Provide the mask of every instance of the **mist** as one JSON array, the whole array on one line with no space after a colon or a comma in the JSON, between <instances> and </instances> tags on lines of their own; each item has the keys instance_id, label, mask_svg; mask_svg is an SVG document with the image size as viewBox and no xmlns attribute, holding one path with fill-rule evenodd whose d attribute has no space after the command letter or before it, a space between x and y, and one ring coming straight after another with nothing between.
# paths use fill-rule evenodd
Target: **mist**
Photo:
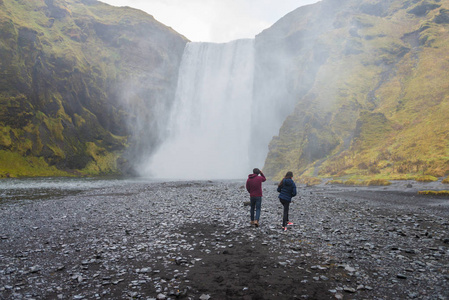
<instances>
[{"instance_id":1,"label":"mist","mask_svg":"<svg viewBox=\"0 0 449 300\"><path fill-rule=\"evenodd\" d=\"M207 43L193 42L186 45L182 58L178 76L175 98L171 111L167 117L167 128L158 135L165 138L157 149L140 168L141 175L166 179L244 179L254 167L263 168L268 151L268 145L272 138L279 133L279 128L294 106L293 97L287 95L284 76L280 75L287 62L281 55L273 53L269 60L277 67L265 69L256 64L255 39L241 39L226 43ZM257 68L257 79L263 79L266 87L261 87L261 82L255 83L255 73ZM258 90L254 91L255 85Z\"/></svg>"},{"instance_id":2,"label":"mist","mask_svg":"<svg viewBox=\"0 0 449 300\"><path fill-rule=\"evenodd\" d=\"M155 153L144 166L141 174L162 178L189 179L231 179L245 177L250 167L249 160L249 145L251 130L251 117L254 65L254 39L242 39L223 44L209 43L188 43L185 48L179 72L175 99L165 135L166 139Z\"/></svg>"},{"instance_id":3,"label":"mist","mask_svg":"<svg viewBox=\"0 0 449 300\"><path fill-rule=\"evenodd\" d=\"M174 100L162 109L155 109L156 115L150 116L160 120L159 125L148 129L155 129L157 138L148 148L136 168L141 176L163 179L244 179L255 167L263 169L271 140L279 135L279 131L287 117L293 113L299 97L305 95L312 87L315 75L320 65L327 58L306 59L314 56L316 47L309 35L313 32L304 32L294 39L286 38L289 32L288 28L292 22L300 22L295 18L295 14L290 13L273 26L259 34L255 39L242 39L224 43L191 42L186 44L178 71L177 82L174 88ZM320 6L304 8L306 14L315 14ZM324 31L326 27L313 24L313 30ZM303 53L304 60L296 58ZM298 77L291 74L304 74Z\"/></svg>"}]
</instances>

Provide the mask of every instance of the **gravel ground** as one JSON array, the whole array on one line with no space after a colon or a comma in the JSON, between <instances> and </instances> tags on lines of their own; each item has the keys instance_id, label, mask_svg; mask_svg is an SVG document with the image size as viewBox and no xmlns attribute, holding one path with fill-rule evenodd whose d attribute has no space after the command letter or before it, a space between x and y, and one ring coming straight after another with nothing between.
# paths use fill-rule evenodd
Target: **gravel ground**
<instances>
[{"instance_id":1,"label":"gravel ground","mask_svg":"<svg viewBox=\"0 0 449 300\"><path fill-rule=\"evenodd\" d=\"M192 182L135 183L30 201L0 202L0 299L303 299L449 299L449 199L418 196L416 191L430 187L401 181L385 188L347 187L330 186L300 187L290 209L290 221L295 222L286 233L281 231L282 210L274 182L265 182L260 227L249 226L249 208L244 203L249 200L243 181L196 181Z\"/></svg>"}]
</instances>

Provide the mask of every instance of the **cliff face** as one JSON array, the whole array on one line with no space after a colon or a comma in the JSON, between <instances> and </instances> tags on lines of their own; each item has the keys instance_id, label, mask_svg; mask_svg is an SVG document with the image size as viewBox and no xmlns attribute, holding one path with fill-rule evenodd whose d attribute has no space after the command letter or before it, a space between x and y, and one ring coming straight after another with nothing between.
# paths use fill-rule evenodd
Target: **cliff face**
<instances>
[{"instance_id":1,"label":"cliff face","mask_svg":"<svg viewBox=\"0 0 449 300\"><path fill-rule=\"evenodd\" d=\"M324 0L315 4L297 9L257 36L255 41L254 108L252 146L270 148L263 169L268 176L278 178L291 171L298 175L339 177L373 175L401 178L423 173L441 177L449 173L449 32L449 0ZM116 8L94 0L0 0L0 177L81 174L100 174L128 172L133 168L129 161L138 162L149 155L164 137L160 136L174 96L178 70L186 39L143 12L129 8ZM264 139L266 122L278 122L279 132L271 141ZM257 109L268 104L272 109ZM274 112L263 116L262 111Z\"/></svg>"},{"instance_id":2,"label":"cliff face","mask_svg":"<svg viewBox=\"0 0 449 300\"><path fill-rule=\"evenodd\" d=\"M134 161L138 160L137 154L144 155L151 152L153 147L160 139L159 128L164 126L164 116L174 97L178 69L186 39L169 28L155 21L153 17L140 11L129 8L116 8L94 0L0 0L0 176L62 175L75 170L79 174L97 174L125 172L132 167L125 162L131 155Z\"/></svg>"},{"instance_id":3,"label":"cliff face","mask_svg":"<svg viewBox=\"0 0 449 300\"><path fill-rule=\"evenodd\" d=\"M449 112L449 1L346 0L338 1L324 0L316 4L295 10L256 37L256 60L255 101L265 102L267 97L283 108L286 118L279 132L271 141L264 169L267 175L278 178L290 170L297 175L341 177L352 175L387 176L391 178L402 178L423 173L441 177L449 173L449 123L447 119Z\"/></svg>"}]
</instances>

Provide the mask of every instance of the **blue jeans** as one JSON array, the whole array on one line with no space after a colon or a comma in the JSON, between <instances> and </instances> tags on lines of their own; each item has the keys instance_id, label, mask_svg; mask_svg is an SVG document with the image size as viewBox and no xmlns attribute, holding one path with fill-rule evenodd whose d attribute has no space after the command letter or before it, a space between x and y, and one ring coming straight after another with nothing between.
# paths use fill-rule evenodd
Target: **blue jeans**
<instances>
[{"instance_id":1,"label":"blue jeans","mask_svg":"<svg viewBox=\"0 0 449 300\"><path fill-rule=\"evenodd\" d=\"M290 202L279 198L280 201L283 206L283 218L282 227L286 227L289 220L289 208Z\"/></svg>"},{"instance_id":2,"label":"blue jeans","mask_svg":"<svg viewBox=\"0 0 449 300\"><path fill-rule=\"evenodd\" d=\"M250 201L251 205L250 210L251 221L258 220L259 220L260 216L261 208L262 197L250 197ZM255 212L255 217L254 214L254 210Z\"/></svg>"}]
</instances>

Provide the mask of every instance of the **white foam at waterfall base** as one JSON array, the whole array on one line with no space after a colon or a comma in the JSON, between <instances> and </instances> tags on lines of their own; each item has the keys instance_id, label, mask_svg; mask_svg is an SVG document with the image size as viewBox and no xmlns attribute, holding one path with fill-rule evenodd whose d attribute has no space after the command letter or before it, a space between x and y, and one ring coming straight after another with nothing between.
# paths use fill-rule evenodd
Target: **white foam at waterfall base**
<instances>
[{"instance_id":1,"label":"white foam at waterfall base","mask_svg":"<svg viewBox=\"0 0 449 300\"><path fill-rule=\"evenodd\" d=\"M233 179L246 177L252 168L249 164L249 146L251 127L251 109L254 66L254 41L250 39L232 41L226 44L204 43L188 43L184 52L180 68L175 102L171 114L165 141L143 169L143 174L162 178L185 179Z\"/></svg>"}]
</instances>

